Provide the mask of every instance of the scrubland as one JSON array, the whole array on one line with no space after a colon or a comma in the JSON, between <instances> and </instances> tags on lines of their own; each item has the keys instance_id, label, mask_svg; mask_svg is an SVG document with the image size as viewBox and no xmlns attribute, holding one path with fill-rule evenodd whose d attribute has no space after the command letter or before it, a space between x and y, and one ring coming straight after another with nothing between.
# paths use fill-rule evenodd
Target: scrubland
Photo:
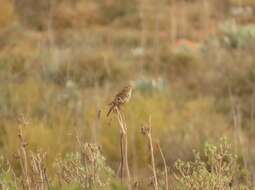
<instances>
[{"instance_id":1,"label":"scrubland","mask_svg":"<svg viewBox=\"0 0 255 190\"><path fill-rule=\"evenodd\" d=\"M255 4L253 0L162 0L158 1L146 0L53 0L49 1L23 0L1 0L0 13L0 189L22 189L26 190L61 189L98 189L121 190L127 189L226 190L246 190L254 189L255 162L254 139L255 96L254 86L255 78ZM131 100L121 110L127 130L128 154L123 156L120 152L120 122L116 113L106 118L109 103L117 92L130 81L135 85ZM120 175L120 161L127 158L131 178Z\"/></svg>"}]
</instances>

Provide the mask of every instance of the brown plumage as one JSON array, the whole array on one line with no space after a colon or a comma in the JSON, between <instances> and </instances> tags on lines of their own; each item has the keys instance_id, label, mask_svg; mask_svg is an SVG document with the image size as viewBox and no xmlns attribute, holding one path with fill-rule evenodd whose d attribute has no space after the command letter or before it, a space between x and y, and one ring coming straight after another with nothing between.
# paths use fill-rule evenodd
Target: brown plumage
<instances>
[{"instance_id":1,"label":"brown plumage","mask_svg":"<svg viewBox=\"0 0 255 190\"><path fill-rule=\"evenodd\" d=\"M132 85L128 85L126 86L117 94L116 95L114 99L109 105L110 106L109 110L107 114L107 118L109 116L111 112L117 108L120 109L120 106L124 104L130 100L132 92Z\"/></svg>"}]
</instances>

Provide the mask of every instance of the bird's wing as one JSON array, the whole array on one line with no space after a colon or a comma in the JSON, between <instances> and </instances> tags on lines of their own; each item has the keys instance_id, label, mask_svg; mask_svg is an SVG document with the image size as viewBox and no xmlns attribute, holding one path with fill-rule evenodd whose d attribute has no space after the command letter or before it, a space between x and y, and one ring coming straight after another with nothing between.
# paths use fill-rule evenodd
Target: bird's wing
<instances>
[{"instance_id":1,"label":"bird's wing","mask_svg":"<svg viewBox=\"0 0 255 190\"><path fill-rule=\"evenodd\" d=\"M111 106L108 111L107 113L107 117L108 117L115 107L115 105L111 105Z\"/></svg>"},{"instance_id":2,"label":"bird's wing","mask_svg":"<svg viewBox=\"0 0 255 190\"><path fill-rule=\"evenodd\" d=\"M123 97L123 96L125 93L125 91L124 90L120 91L117 95L116 93L115 99L119 99L117 98Z\"/></svg>"}]
</instances>

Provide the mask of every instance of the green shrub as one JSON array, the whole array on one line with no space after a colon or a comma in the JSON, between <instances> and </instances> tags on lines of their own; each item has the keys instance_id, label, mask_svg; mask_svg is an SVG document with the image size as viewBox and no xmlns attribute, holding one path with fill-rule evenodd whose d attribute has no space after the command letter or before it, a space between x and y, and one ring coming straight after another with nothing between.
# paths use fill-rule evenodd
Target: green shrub
<instances>
[{"instance_id":1,"label":"green shrub","mask_svg":"<svg viewBox=\"0 0 255 190\"><path fill-rule=\"evenodd\" d=\"M7 163L5 159L3 158L5 157L0 156L0 189L6 190L5 189L15 190L16 188L15 180L11 169L9 163Z\"/></svg>"},{"instance_id":2,"label":"green shrub","mask_svg":"<svg viewBox=\"0 0 255 190\"><path fill-rule=\"evenodd\" d=\"M79 187L79 189L108 189L110 188L110 184L113 176L113 171L105 164L105 159L102 155L98 146L94 144L90 144L86 143L87 144L81 145L81 152L71 153L67 154L65 159L58 159L55 164L56 166L56 170L58 174L60 182L68 186L74 186Z\"/></svg>"},{"instance_id":3,"label":"green shrub","mask_svg":"<svg viewBox=\"0 0 255 190\"><path fill-rule=\"evenodd\" d=\"M238 26L237 23L233 22L227 22L223 24L220 29L223 33L223 44L229 47L234 48L249 48L250 46L254 46L255 42L255 27L254 25Z\"/></svg>"},{"instance_id":4,"label":"green shrub","mask_svg":"<svg viewBox=\"0 0 255 190\"><path fill-rule=\"evenodd\" d=\"M201 190L199 189L208 190L213 190L217 189L224 190L251 189L249 182L244 184L239 180L242 169L241 170L237 160L237 156L232 153L230 144L225 140L227 139L222 139L220 144L216 146L211 144L207 143L204 148L204 152L202 156L198 153L194 153L194 161L190 161L186 162L179 160L176 163L176 168L178 172L176 176L177 182L177 188L175 189L182 190Z\"/></svg>"}]
</instances>

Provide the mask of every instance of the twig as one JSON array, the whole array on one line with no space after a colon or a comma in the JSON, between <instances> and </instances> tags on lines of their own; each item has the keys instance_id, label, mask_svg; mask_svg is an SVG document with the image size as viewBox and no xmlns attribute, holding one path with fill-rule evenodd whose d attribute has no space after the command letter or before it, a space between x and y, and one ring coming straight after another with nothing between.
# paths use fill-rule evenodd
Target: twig
<instances>
[{"instance_id":1,"label":"twig","mask_svg":"<svg viewBox=\"0 0 255 190\"><path fill-rule=\"evenodd\" d=\"M149 146L151 158L151 162L153 174L153 182L154 188L155 190L159 190L157 178L155 163L154 153L153 146L151 131L151 118L149 118L149 124L146 126L142 127L141 132L142 134L147 136L149 142Z\"/></svg>"},{"instance_id":2,"label":"twig","mask_svg":"<svg viewBox=\"0 0 255 190\"><path fill-rule=\"evenodd\" d=\"M168 184L168 174L166 162L165 158L159 143L157 143L157 146L159 150L161 157L163 161L164 166L165 180L165 189L168 190L169 189Z\"/></svg>"}]
</instances>

